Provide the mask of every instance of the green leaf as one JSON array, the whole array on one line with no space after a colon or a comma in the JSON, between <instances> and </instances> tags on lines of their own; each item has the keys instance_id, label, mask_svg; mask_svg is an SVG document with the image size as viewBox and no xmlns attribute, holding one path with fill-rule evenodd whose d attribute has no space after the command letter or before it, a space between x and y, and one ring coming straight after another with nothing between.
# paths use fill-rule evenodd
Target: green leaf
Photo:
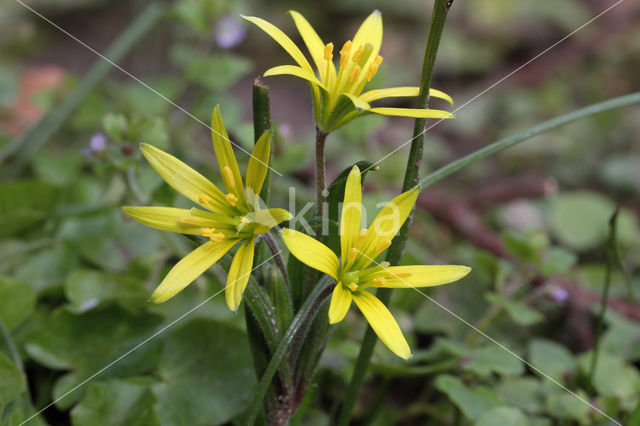
<instances>
[{"instance_id":1,"label":"green leaf","mask_svg":"<svg viewBox=\"0 0 640 426\"><path fill-rule=\"evenodd\" d=\"M540 339L535 339L529 343L529 362L535 367L539 369L546 374L561 382L565 381L566 377L575 374L576 363L572 354L564 347L551 341Z\"/></svg>"},{"instance_id":2,"label":"green leaf","mask_svg":"<svg viewBox=\"0 0 640 426\"><path fill-rule=\"evenodd\" d=\"M26 383L22 371L8 358L0 351L0 407L1 407L15 400L26 388Z\"/></svg>"},{"instance_id":3,"label":"green leaf","mask_svg":"<svg viewBox=\"0 0 640 426\"><path fill-rule=\"evenodd\" d=\"M481 377L489 377L494 372L501 375L510 376L519 375L524 372L524 367L521 361L503 349L494 344L490 344L479 348L473 349L468 357L468 361L464 366L464 371L470 371Z\"/></svg>"},{"instance_id":4,"label":"green leaf","mask_svg":"<svg viewBox=\"0 0 640 426\"><path fill-rule=\"evenodd\" d=\"M519 409L510 407L497 407L488 411L481 416L475 424L475 426L502 426L506 425L513 426L528 426L529 423L523 413Z\"/></svg>"},{"instance_id":5,"label":"green leaf","mask_svg":"<svg viewBox=\"0 0 640 426\"><path fill-rule=\"evenodd\" d=\"M575 420L581 424L591 424L590 415L592 408L584 401L558 387L551 383L547 386L553 386L552 391L546 392L546 398L545 402L546 412L557 419L571 419ZM587 402L589 398L584 391L578 390L576 393Z\"/></svg>"},{"instance_id":6,"label":"green leaf","mask_svg":"<svg viewBox=\"0 0 640 426\"><path fill-rule=\"evenodd\" d=\"M558 247L554 247L545 253L542 263L541 268L542 273L546 276L549 277L568 273L575 264L577 259L576 255L571 251Z\"/></svg>"},{"instance_id":7,"label":"green leaf","mask_svg":"<svg viewBox=\"0 0 640 426\"><path fill-rule=\"evenodd\" d=\"M549 220L552 233L562 243L575 250L582 251L594 248L603 243L607 239L609 218L615 209L614 203L607 198L595 192L583 191L577 191L560 194L551 200L549 211ZM618 221L618 233L620 243L624 245L637 244L640 233L634 215L627 210L621 209Z\"/></svg>"},{"instance_id":8,"label":"green leaf","mask_svg":"<svg viewBox=\"0 0 640 426\"><path fill-rule=\"evenodd\" d=\"M205 55L188 51L193 49L189 47L179 46L180 52L172 52L173 57L182 56L183 60L188 59L180 65L185 66L185 76L188 80L214 91L223 91L228 89L251 71L253 67L252 62L246 58L228 53L220 53Z\"/></svg>"},{"instance_id":9,"label":"green leaf","mask_svg":"<svg viewBox=\"0 0 640 426\"><path fill-rule=\"evenodd\" d=\"M511 233L507 233L502 236L502 238L505 248L509 254L524 262L536 262L539 256L539 254L535 247L526 239L524 237Z\"/></svg>"},{"instance_id":10,"label":"green leaf","mask_svg":"<svg viewBox=\"0 0 640 426\"><path fill-rule=\"evenodd\" d=\"M223 323L208 319L196 319L173 331L164 341L159 368L159 375L162 381L151 388L158 399L157 411L165 426L177 425L216 424L227 422L246 410L251 399L255 383L250 352L244 333Z\"/></svg>"},{"instance_id":11,"label":"green leaf","mask_svg":"<svg viewBox=\"0 0 640 426\"><path fill-rule=\"evenodd\" d=\"M439 375L435 381L435 387L442 392L446 394L463 413L468 419L472 420L477 418L492 409L503 404L500 396L488 387L484 386L467 387L459 378L447 375Z\"/></svg>"},{"instance_id":12,"label":"green leaf","mask_svg":"<svg viewBox=\"0 0 640 426\"><path fill-rule=\"evenodd\" d=\"M502 381L498 386L498 391L509 405L516 407L528 413L539 413L543 410L544 395L541 383L538 379L531 377L518 377L514 378L508 378Z\"/></svg>"},{"instance_id":13,"label":"green leaf","mask_svg":"<svg viewBox=\"0 0 640 426\"><path fill-rule=\"evenodd\" d=\"M593 385L600 396L611 396L621 398L629 397L636 394L640 386L640 373L631 365L625 362L622 358L615 354L601 352L598 356L597 363L593 380ZM581 355L578 360L581 370L588 374L592 359L593 351L589 351Z\"/></svg>"},{"instance_id":14,"label":"green leaf","mask_svg":"<svg viewBox=\"0 0 640 426\"><path fill-rule=\"evenodd\" d=\"M488 293L485 297L489 302L503 307L511 319L516 323L522 326L530 326L539 322L544 319L543 315L537 311L521 302L505 298L494 293Z\"/></svg>"},{"instance_id":15,"label":"green leaf","mask_svg":"<svg viewBox=\"0 0 640 426\"><path fill-rule=\"evenodd\" d=\"M36 299L35 291L30 284L8 278L0 278L0 318L6 327L10 330L19 325L31 315L35 307Z\"/></svg>"},{"instance_id":16,"label":"green leaf","mask_svg":"<svg viewBox=\"0 0 640 426\"><path fill-rule=\"evenodd\" d=\"M111 380L104 382L91 383L84 398L71 410L71 418L74 426L91 426L95 425L114 426L124 425L139 426L160 426L161 423L154 409L157 400L146 383L137 383L133 381Z\"/></svg>"},{"instance_id":17,"label":"green leaf","mask_svg":"<svg viewBox=\"0 0 640 426\"><path fill-rule=\"evenodd\" d=\"M112 139L116 141L123 142L128 126L127 120L124 115L120 114L112 114L110 113L103 117L102 121L102 125L106 134Z\"/></svg>"},{"instance_id":18,"label":"green leaf","mask_svg":"<svg viewBox=\"0 0 640 426\"><path fill-rule=\"evenodd\" d=\"M70 303L70 310L75 313L81 313L109 303L116 302L122 306L134 312L145 305L149 297L149 292L140 279L119 274L112 274L83 269L79 269L71 272L64 286L65 294Z\"/></svg>"},{"instance_id":19,"label":"green leaf","mask_svg":"<svg viewBox=\"0 0 640 426\"><path fill-rule=\"evenodd\" d=\"M71 371L58 379L54 386L54 398L60 397L84 380L112 362L149 336L160 326L161 320L159 316L146 313L142 315L135 316L120 308L112 307L108 309L91 311L81 315L75 315L61 307L48 317L44 318L37 331L26 340L25 351L37 362L51 369ZM99 374L101 378L130 376L152 368L156 363L159 340L151 340ZM60 408L67 408L86 392L86 388L81 387L55 404Z\"/></svg>"},{"instance_id":20,"label":"green leaf","mask_svg":"<svg viewBox=\"0 0 640 426\"><path fill-rule=\"evenodd\" d=\"M32 180L20 180L15 181L0 183L0 238L2 238L24 232L34 228L46 219L57 203L59 195L58 188L53 185L44 182Z\"/></svg>"}]
</instances>

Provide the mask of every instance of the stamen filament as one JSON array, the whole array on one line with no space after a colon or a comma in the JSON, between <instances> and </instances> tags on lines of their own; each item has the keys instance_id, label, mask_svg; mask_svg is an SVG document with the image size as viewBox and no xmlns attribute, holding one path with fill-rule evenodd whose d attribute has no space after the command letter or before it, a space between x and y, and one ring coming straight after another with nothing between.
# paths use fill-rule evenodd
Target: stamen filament
<instances>
[{"instance_id":1,"label":"stamen filament","mask_svg":"<svg viewBox=\"0 0 640 426\"><path fill-rule=\"evenodd\" d=\"M222 177L224 181L225 185L228 190L231 190L235 188L235 182L234 178L233 173L229 166L224 166L222 172Z\"/></svg>"}]
</instances>

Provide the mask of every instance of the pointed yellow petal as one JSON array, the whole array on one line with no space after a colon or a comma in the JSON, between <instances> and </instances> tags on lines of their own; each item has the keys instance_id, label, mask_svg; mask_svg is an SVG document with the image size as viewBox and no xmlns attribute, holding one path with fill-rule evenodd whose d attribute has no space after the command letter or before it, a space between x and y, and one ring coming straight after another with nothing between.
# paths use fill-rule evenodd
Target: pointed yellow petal
<instances>
[{"instance_id":1,"label":"pointed yellow petal","mask_svg":"<svg viewBox=\"0 0 640 426\"><path fill-rule=\"evenodd\" d=\"M233 194L241 201L246 203L246 199L241 176L233 149L222 119L219 104L214 109L211 120L212 136L213 147L225 187L228 193Z\"/></svg>"},{"instance_id":2,"label":"pointed yellow petal","mask_svg":"<svg viewBox=\"0 0 640 426\"><path fill-rule=\"evenodd\" d=\"M254 229L254 234L262 234L267 232L274 227L284 221L289 220L293 218L292 214L286 210L281 208L272 208L270 209L264 209L256 212L254 216L254 221L259 225Z\"/></svg>"},{"instance_id":3,"label":"pointed yellow petal","mask_svg":"<svg viewBox=\"0 0 640 426\"><path fill-rule=\"evenodd\" d=\"M264 74L265 77L279 75L292 75L306 80L326 90L325 85L317 78L313 72L308 71L300 67L292 65L281 65L268 69Z\"/></svg>"},{"instance_id":4,"label":"pointed yellow petal","mask_svg":"<svg viewBox=\"0 0 640 426\"><path fill-rule=\"evenodd\" d=\"M455 118L455 115L449 112L441 110L427 109L393 108L395 107L374 107L369 110L370 112L390 116L398 116L418 118L435 118L442 119Z\"/></svg>"},{"instance_id":5,"label":"pointed yellow petal","mask_svg":"<svg viewBox=\"0 0 640 426\"><path fill-rule=\"evenodd\" d=\"M369 276L367 281L371 280L374 287L397 288L412 288L436 286L453 282L458 280L467 275L471 271L470 267L458 265L415 265L411 266L399 266L389 267ZM385 277L384 283L376 284L373 280L377 277Z\"/></svg>"},{"instance_id":6,"label":"pointed yellow petal","mask_svg":"<svg viewBox=\"0 0 640 426\"><path fill-rule=\"evenodd\" d=\"M334 252L322 243L307 235L291 229L284 229L281 234L284 241L291 254L303 263L328 275L337 280L337 275L340 264L338 259Z\"/></svg>"},{"instance_id":7,"label":"pointed yellow petal","mask_svg":"<svg viewBox=\"0 0 640 426\"><path fill-rule=\"evenodd\" d=\"M216 212L227 214L233 214L233 210L230 209L221 190L202 175L175 157L151 145L145 144L141 144L141 151L149 163L164 180L168 184L177 191L192 201ZM205 205L201 202L201 195L206 195L211 201Z\"/></svg>"},{"instance_id":8,"label":"pointed yellow petal","mask_svg":"<svg viewBox=\"0 0 640 426\"><path fill-rule=\"evenodd\" d=\"M254 253L255 247L255 238L250 238L243 243L238 249L233 259L228 275L225 290L225 297L228 308L233 311L237 311L242 299L242 295L248 283L253 266Z\"/></svg>"},{"instance_id":9,"label":"pointed yellow petal","mask_svg":"<svg viewBox=\"0 0 640 426\"><path fill-rule=\"evenodd\" d=\"M242 16L242 18L256 25L274 39L277 43L281 45L298 64L302 68L313 74L313 70L304 55L291 39L283 32L272 24L260 18L240 15Z\"/></svg>"},{"instance_id":10,"label":"pointed yellow petal","mask_svg":"<svg viewBox=\"0 0 640 426\"><path fill-rule=\"evenodd\" d=\"M246 177L246 184L247 192L251 191L254 195L259 195L261 190L267 173L271 149L271 131L265 131L259 138L255 145L248 163Z\"/></svg>"},{"instance_id":11,"label":"pointed yellow petal","mask_svg":"<svg viewBox=\"0 0 640 426\"><path fill-rule=\"evenodd\" d=\"M361 178L360 169L355 165L350 172L346 182L344 200L343 202L340 226L341 252L343 263L348 263L348 252L354 245L360 231L362 202Z\"/></svg>"},{"instance_id":12,"label":"pointed yellow petal","mask_svg":"<svg viewBox=\"0 0 640 426\"><path fill-rule=\"evenodd\" d=\"M395 97L411 97L418 96L419 92L419 87L415 86L408 86L406 87L399 87L380 89L371 90L364 93L359 96L363 101L370 102L384 98ZM445 93L435 89L430 89L430 97L433 97L443 99L453 105L453 101L451 97Z\"/></svg>"},{"instance_id":13,"label":"pointed yellow petal","mask_svg":"<svg viewBox=\"0 0 640 426\"><path fill-rule=\"evenodd\" d=\"M289 11L295 23L295 24L307 47L318 70L321 77L323 77L326 73L326 66L330 65L330 73L335 74L335 67L332 61L327 61L324 57L325 44L324 43L310 24L301 14L293 10Z\"/></svg>"},{"instance_id":14,"label":"pointed yellow petal","mask_svg":"<svg viewBox=\"0 0 640 426\"><path fill-rule=\"evenodd\" d=\"M409 346L404 337L400 328L392 315L382 302L373 295L365 291L359 291L353 295L353 299L379 338L390 350L401 358L408 359L412 356Z\"/></svg>"},{"instance_id":15,"label":"pointed yellow petal","mask_svg":"<svg viewBox=\"0 0 640 426\"><path fill-rule=\"evenodd\" d=\"M347 313L353 299L351 291L344 289L343 285L338 282L335 287L332 295L328 315L330 324L334 324L341 321Z\"/></svg>"},{"instance_id":16,"label":"pointed yellow petal","mask_svg":"<svg viewBox=\"0 0 640 426\"><path fill-rule=\"evenodd\" d=\"M202 226L198 226L181 222L181 218L191 216L191 211L187 209L164 207L147 206L143 207L131 206L125 206L121 208L128 216L147 226L160 230L193 235L201 235Z\"/></svg>"},{"instance_id":17,"label":"pointed yellow petal","mask_svg":"<svg viewBox=\"0 0 640 426\"><path fill-rule=\"evenodd\" d=\"M215 243L211 241L205 243L194 250L178 262L171 270L153 293L151 297L151 302L156 303L160 303L169 299L182 290L221 258L238 240L226 239L219 243Z\"/></svg>"},{"instance_id":18,"label":"pointed yellow petal","mask_svg":"<svg viewBox=\"0 0 640 426\"><path fill-rule=\"evenodd\" d=\"M357 264L360 270L369 264L383 251L388 247L388 243L392 240L408 217L414 207L419 191L417 187L413 189L405 192L392 199L378 214L372 222L368 229L366 239L363 245L362 254L358 257Z\"/></svg>"},{"instance_id":19,"label":"pointed yellow petal","mask_svg":"<svg viewBox=\"0 0 640 426\"><path fill-rule=\"evenodd\" d=\"M368 59L361 67L362 70L367 70L370 64L374 61L380 50L383 33L383 28L382 19L380 11L376 10L367 17L358 30L355 35L352 42L354 52L358 50L360 46L362 46L368 43L372 45L373 49ZM356 87L365 79L366 73L362 72L357 80Z\"/></svg>"}]
</instances>

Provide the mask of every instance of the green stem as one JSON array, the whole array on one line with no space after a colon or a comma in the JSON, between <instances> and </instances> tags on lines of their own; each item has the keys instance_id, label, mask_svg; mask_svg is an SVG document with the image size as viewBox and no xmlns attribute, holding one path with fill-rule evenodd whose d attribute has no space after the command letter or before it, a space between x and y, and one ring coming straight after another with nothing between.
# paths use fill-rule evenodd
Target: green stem
<instances>
[{"instance_id":1,"label":"green stem","mask_svg":"<svg viewBox=\"0 0 640 426\"><path fill-rule=\"evenodd\" d=\"M451 0L435 0L428 36L423 63L420 88L417 104L417 108L427 109L429 100L429 94L435 61L447 16L452 2ZM355 367L337 423L338 426L345 426L349 423L353 409L364 380L377 339L373 329L368 325ZM423 155L425 119L418 118L415 122L412 141L403 184L403 192L415 186L418 182L420 164ZM412 218L410 217L404 224L388 250L387 259L391 264L396 264L402 256ZM391 294L391 289L378 289L376 295L384 304L388 304Z\"/></svg>"},{"instance_id":2,"label":"green stem","mask_svg":"<svg viewBox=\"0 0 640 426\"><path fill-rule=\"evenodd\" d=\"M588 378L592 384L597 366L601 336L604 329L605 316L607 311L610 286L613 269L616 262L617 242L616 228L619 210L619 206L611 216L609 223L609 236L607 245L605 279L601 298L601 302L597 319L594 347L593 347Z\"/></svg>"},{"instance_id":3,"label":"green stem","mask_svg":"<svg viewBox=\"0 0 640 426\"><path fill-rule=\"evenodd\" d=\"M586 117L603 112L640 103L640 92L635 92L630 94L618 97L594 104L588 106L548 120L515 135L500 140L455 161L441 168L421 179L419 182L420 189L423 190L444 178L481 159L486 158L538 135Z\"/></svg>"},{"instance_id":4,"label":"green stem","mask_svg":"<svg viewBox=\"0 0 640 426\"><path fill-rule=\"evenodd\" d=\"M292 321L291 324L279 342L263 375L255 391L253 401L245 425L253 425L257 417L261 410L263 398L270 386L272 380L279 367L287 355L287 350L301 328L306 324L312 321L321 305L330 293L331 278L319 282L309 295Z\"/></svg>"},{"instance_id":5,"label":"green stem","mask_svg":"<svg viewBox=\"0 0 640 426\"><path fill-rule=\"evenodd\" d=\"M254 141L257 142L259 138L264 132L272 129L270 110L270 104L269 87L264 84L260 78L255 78L253 86L253 113L254 135ZM270 180L271 174L268 169L260 196L264 204L268 205L270 193ZM273 153L273 133L272 136L271 153L269 164L271 164L271 157Z\"/></svg>"},{"instance_id":6,"label":"green stem","mask_svg":"<svg viewBox=\"0 0 640 426\"><path fill-rule=\"evenodd\" d=\"M316 139L315 162L316 192L316 215L319 220L319 224L317 225L316 232L318 238L321 238L322 232L322 222L325 216L324 214L325 190L325 145L327 134L318 127L316 127Z\"/></svg>"},{"instance_id":7,"label":"green stem","mask_svg":"<svg viewBox=\"0 0 640 426\"><path fill-rule=\"evenodd\" d=\"M99 82L112 70L113 64L118 62L133 48L143 35L149 31L159 20L163 15L166 7L158 2L151 2L136 18L129 26L109 47L104 54L109 60L99 58L80 82L68 95L62 103L46 115L35 125L15 138L0 150L0 163L13 155L11 163L5 166L4 175L9 178L14 177L28 164L29 160L58 130L61 126Z\"/></svg>"}]
</instances>

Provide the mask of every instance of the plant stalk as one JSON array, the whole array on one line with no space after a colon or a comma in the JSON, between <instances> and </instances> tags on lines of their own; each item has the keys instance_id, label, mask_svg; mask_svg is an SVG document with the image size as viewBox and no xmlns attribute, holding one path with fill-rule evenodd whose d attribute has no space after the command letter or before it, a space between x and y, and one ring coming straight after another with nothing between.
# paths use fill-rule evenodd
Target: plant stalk
<instances>
[{"instance_id":1,"label":"plant stalk","mask_svg":"<svg viewBox=\"0 0 640 426\"><path fill-rule=\"evenodd\" d=\"M423 63L420 87L417 104L417 108L427 109L429 100L429 93L436 57L448 13L453 0L435 0L428 36ZM365 377L375 345L377 341L377 336L369 325L366 331L348 390L337 421L338 426L345 426L349 424L350 418ZM402 190L406 191L418 184L419 170L423 155L425 119L419 118L415 120L413 135ZM387 253L386 259L393 265L398 263L402 255L408 236L410 224L412 220L413 212L401 228L399 235L395 237ZM389 302L391 294L391 289L378 289L376 296L385 304Z\"/></svg>"},{"instance_id":2,"label":"plant stalk","mask_svg":"<svg viewBox=\"0 0 640 426\"><path fill-rule=\"evenodd\" d=\"M319 223L316 228L316 233L317 237L321 237L322 233L322 222L325 216L324 208L325 200L325 145L327 134L318 127L316 127L315 166L316 190L316 200L317 206L316 215L319 220Z\"/></svg>"}]
</instances>

